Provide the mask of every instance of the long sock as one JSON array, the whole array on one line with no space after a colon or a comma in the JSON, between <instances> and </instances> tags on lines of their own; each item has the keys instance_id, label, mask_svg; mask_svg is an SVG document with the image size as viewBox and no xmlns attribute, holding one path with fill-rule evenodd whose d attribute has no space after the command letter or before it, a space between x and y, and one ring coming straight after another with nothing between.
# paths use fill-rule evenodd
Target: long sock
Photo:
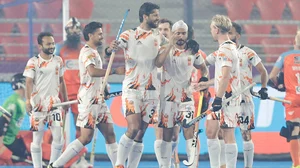
<instances>
[{"instance_id":1,"label":"long sock","mask_svg":"<svg viewBox=\"0 0 300 168\"><path fill-rule=\"evenodd\" d=\"M299 151L300 149L299 144L300 146L299 141L298 139L294 139L296 140L292 140L288 143L290 143L290 154L293 162L293 166L295 167L300 166L300 156Z\"/></svg>"},{"instance_id":2,"label":"long sock","mask_svg":"<svg viewBox=\"0 0 300 168\"><path fill-rule=\"evenodd\" d=\"M171 164L172 150L172 146L171 142L162 141L161 148L160 147L161 153L161 168L170 168Z\"/></svg>"},{"instance_id":3,"label":"long sock","mask_svg":"<svg viewBox=\"0 0 300 168\"><path fill-rule=\"evenodd\" d=\"M127 166L129 168L137 168L139 164L143 151L144 147L144 144L139 142L134 142L131 150L128 157Z\"/></svg>"},{"instance_id":4,"label":"long sock","mask_svg":"<svg viewBox=\"0 0 300 168\"><path fill-rule=\"evenodd\" d=\"M31 143L31 155L34 167L35 168L42 168L42 155L41 146L39 145L37 145L33 143Z\"/></svg>"},{"instance_id":5,"label":"long sock","mask_svg":"<svg viewBox=\"0 0 300 168\"><path fill-rule=\"evenodd\" d=\"M233 144L225 144L225 154L226 164L226 168L236 168L237 158L238 151L237 146L237 144L235 143Z\"/></svg>"},{"instance_id":6,"label":"long sock","mask_svg":"<svg viewBox=\"0 0 300 168\"><path fill-rule=\"evenodd\" d=\"M159 165L161 165L161 152L160 147L161 149L162 140L155 140L154 145L154 149L156 157L157 160Z\"/></svg>"},{"instance_id":7,"label":"long sock","mask_svg":"<svg viewBox=\"0 0 300 168\"><path fill-rule=\"evenodd\" d=\"M129 138L124 134L123 134L119 142L117 156L116 166L123 165L121 166L125 166L125 162L128 157L128 156L133 144L133 140Z\"/></svg>"},{"instance_id":8,"label":"long sock","mask_svg":"<svg viewBox=\"0 0 300 168\"><path fill-rule=\"evenodd\" d=\"M244 149L244 164L245 168L252 168L253 164L254 152L254 145L252 140L248 141L244 141L243 145Z\"/></svg>"},{"instance_id":9,"label":"long sock","mask_svg":"<svg viewBox=\"0 0 300 168\"><path fill-rule=\"evenodd\" d=\"M219 140L221 150L220 155L220 166L226 165L225 154L225 142L222 138L221 140Z\"/></svg>"},{"instance_id":10,"label":"long sock","mask_svg":"<svg viewBox=\"0 0 300 168\"><path fill-rule=\"evenodd\" d=\"M62 150L63 144L59 144L53 141L51 145L51 150L50 163L51 163L57 160L61 154Z\"/></svg>"},{"instance_id":11,"label":"long sock","mask_svg":"<svg viewBox=\"0 0 300 168\"><path fill-rule=\"evenodd\" d=\"M106 150L108 154L108 156L111 162L113 167L114 167L117 160L117 155L118 145L116 142L111 144L106 144Z\"/></svg>"},{"instance_id":12,"label":"long sock","mask_svg":"<svg viewBox=\"0 0 300 168\"><path fill-rule=\"evenodd\" d=\"M171 141L172 145L172 154L174 154L174 152L178 144L178 140L176 141Z\"/></svg>"},{"instance_id":13,"label":"long sock","mask_svg":"<svg viewBox=\"0 0 300 168\"><path fill-rule=\"evenodd\" d=\"M77 138L76 140L75 140L68 145L66 149L60 157L54 162L53 163L53 167L60 167L65 165L66 163L80 152L84 146Z\"/></svg>"},{"instance_id":14,"label":"long sock","mask_svg":"<svg viewBox=\"0 0 300 168\"><path fill-rule=\"evenodd\" d=\"M42 150L41 145L44 133L43 131L34 131L33 134L33 140L31 144L31 154L34 167L35 168L42 168Z\"/></svg>"},{"instance_id":15,"label":"long sock","mask_svg":"<svg viewBox=\"0 0 300 168\"><path fill-rule=\"evenodd\" d=\"M191 155L195 155L195 157L192 165L188 167L191 168L197 168L198 158L198 151L197 147L195 147L197 148L193 147L193 138L191 139L186 140L186 149L189 162L190 160ZM193 149L194 148L196 149Z\"/></svg>"},{"instance_id":16,"label":"long sock","mask_svg":"<svg viewBox=\"0 0 300 168\"><path fill-rule=\"evenodd\" d=\"M219 168L220 166L220 152L221 152L219 140L217 139L207 139L208 152L209 154L210 164L211 168Z\"/></svg>"}]
</instances>

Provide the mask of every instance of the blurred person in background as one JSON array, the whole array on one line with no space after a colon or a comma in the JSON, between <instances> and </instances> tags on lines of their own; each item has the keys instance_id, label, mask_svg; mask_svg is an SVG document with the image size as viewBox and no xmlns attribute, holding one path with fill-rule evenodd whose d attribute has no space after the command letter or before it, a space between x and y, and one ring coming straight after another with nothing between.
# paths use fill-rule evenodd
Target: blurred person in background
<instances>
[{"instance_id":1,"label":"blurred person in background","mask_svg":"<svg viewBox=\"0 0 300 168\"><path fill-rule=\"evenodd\" d=\"M291 101L291 104L284 104L285 108L286 123L286 127L282 127L281 132L280 130L280 135L286 138L290 145L290 153L292 160L293 164L293 168L300 168L300 107L300 98L299 100L300 94L300 32L298 31L295 37L294 50L288 51L280 55L275 64L269 76L270 78L270 85L274 88L280 91L286 91L285 99Z\"/></svg>"}]
</instances>

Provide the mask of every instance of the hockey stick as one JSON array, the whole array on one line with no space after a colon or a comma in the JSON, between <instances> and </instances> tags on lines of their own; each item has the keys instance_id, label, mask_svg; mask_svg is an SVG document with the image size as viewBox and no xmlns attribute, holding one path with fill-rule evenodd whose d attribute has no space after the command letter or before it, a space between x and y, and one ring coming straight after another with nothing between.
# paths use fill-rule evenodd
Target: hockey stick
<instances>
[{"instance_id":1,"label":"hockey stick","mask_svg":"<svg viewBox=\"0 0 300 168\"><path fill-rule=\"evenodd\" d=\"M52 105L52 109L54 109L60 106L69 105L78 103L78 101L77 100L74 100L65 102L59 103L57 103ZM119 91L115 92L109 93L109 98L120 96L122 95L122 91Z\"/></svg>"},{"instance_id":2,"label":"hockey stick","mask_svg":"<svg viewBox=\"0 0 300 168\"><path fill-rule=\"evenodd\" d=\"M0 107L0 113L7 115L7 117L11 118L12 117L10 113L5 109L1 106Z\"/></svg>"},{"instance_id":3,"label":"hockey stick","mask_svg":"<svg viewBox=\"0 0 300 168\"><path fill-rule=\"evenodd\" d=\"M279 102L286 103L287 104L291 104L291 101L283 99L279 99L279 98L268 96L268 98L267 99ZM251 88L250 91L251 94L255 97L261 98L258 92L253 91L253 88Z\"/></svg>"},{"instance_id":4,"label":"hockey stick","mask_svg":"<svg viewBox=\"0 0 300 168\"><path fill-rule=\"evenodd\" d=\"M185 119L182 124L182 125L184 128L188 128L194 124L195 123L199 121L203 118L207 116L209 114L213 112L213 108L211 107L210 109L203 113L198 117L197 117L188 123L187 123ZM240 95L242 93L256 85L256 83L255 82L250 85L246 87L234 94L230 97L226 99L222 102L222 108L229 102L233 99Z\"/></svg>"},{"instance_id":5,"label":"hockey stick","mask_svg":"<svg viewBox=\"0 0 300 168\"><path fill-rule=\"evenodd\" d=\"M100 91L100 95L101 93L103 96L104 90L104 89L106 85L108 78L109 75L111 70L112 65L115 55L115 50L113 50L111 55L110 58L105 75L103 81L102 86ZM95 150L97 137L97 133L98 131L96 129L96 122L95 120L94 133L93 142L92 146L92 150L90 156L90 162L93 166L94 164ZM125 13L124 17L122 21L116 37L116 41L118 41L123 27L128 14L130 10L131 9L127 9ZM97 120L97 117L94 119Z\"/></svg>"},{"instance_id":6,"label":"hockey stick","mask_svg":"<svg viewBox=\"0 0 300 168\"><path fill-rule=\"evenodd\" d=\"M190 166L194 163L195 159L195 155L197 151L197 147L198 135L200 132L199 128L198 130L199 124L199 122L198 122L195 124L194 133L192 147L192 151L191 153L190 151L191 155L188 160L183 160L183 164L186 166ZM196 115L196 117L199 117L201 113L201 111L203 99L204 94L203 91L200 91L199 101L198 103L198 107Z\"/></svg>"}]
</instances>

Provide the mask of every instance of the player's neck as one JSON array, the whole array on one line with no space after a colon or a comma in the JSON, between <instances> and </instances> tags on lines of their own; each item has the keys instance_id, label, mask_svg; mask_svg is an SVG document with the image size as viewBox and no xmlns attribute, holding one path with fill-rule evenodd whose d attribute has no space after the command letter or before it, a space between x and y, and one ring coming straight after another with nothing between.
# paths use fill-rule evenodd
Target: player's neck
<instances>
[{"instance_id":1,"label":"player's neck","mask_svg":"<svg viewBox=\"0 0 300 168\"><path fill-rule=\"evenodd\" d=\"M221 34L220 36L219 34L218 41L219 45L223 44L225 41L230 41L229 36L228 38L228 34Z\"/></svg>"},{"instance_id":2,"label":"player's neck","mask_svg":"<svg viewBox=\"0 0 300 168\"><path fill-rule=\"evenodd\" d=\"M44 53L45 52L41 52L40 55L44 60L50 60L52 58L52 54L49 55Z\"/></svg>"},{"instance_id":3,"label":"player's neck","mask_svg":"<svg viewBox=\"0 0 300 168\"><path fill-rule=\"evenodd\" d=\"M90 41L86 42L86 44L91 48L95 50L97 50L97 46L95 45Z\"/></svg>"},{"instance_id":4,"label":"player's neck","mask_svg":"<svg viewBox=\"0 0 300 168\"><path fill-rule=\"evenodd\" d=\"M149 31L152 29L147 25L149 24L142 22L144 23L141 23L139 27L144 30Z\"/></svg>"},{"instance_id":5,"label":"player's neck","mask_svg":"<svg viewBox=\"0 0 300 168\"><path fill-rule=\"evenodd\" d=\"M25 93L24 89L17 89L19 90L15 90L15 93L19 95L22 99L25 99Z\"/></svg>"}]
</instances>

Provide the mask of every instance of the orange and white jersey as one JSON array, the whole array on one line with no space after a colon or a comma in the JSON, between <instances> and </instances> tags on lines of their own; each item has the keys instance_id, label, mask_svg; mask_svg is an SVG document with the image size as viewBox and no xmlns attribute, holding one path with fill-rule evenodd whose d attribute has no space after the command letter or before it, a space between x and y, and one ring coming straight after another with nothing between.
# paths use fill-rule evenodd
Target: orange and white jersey
<instances>
[{"instance_id":1,"label":"orange and white jersey","mask_svg":"<svg viewBox=\"0 0 300 168\"><path fill-rule=\"evenodd\" d=\"M257 64L261 62L261 60L257 54L256 53L256 52L249 48L245 46L241 45L239 45L237 49L239 54L240 62L239 61L240 67L240 71L241 77L240 75L241 84L241 88L247 87L248 86L253 82L252 71L252 66L256 66ZM242 94L242 100L248 102L252 100L252 96L249 89Z\"/></svg>"},{"instance_id":2,"label":"orange and white jersey","mask_svg":"<svg viewBox=\"0 0 300 168\"><path fill-rule=\"evenodd\" d=\"M50 111L52 104L60 103L59 95L60 77L62 77L64 73L64 66L61 57L53 55L51 59L47 60L43 59L39 54L29 59L25 68L23 75L33 79L33 89L30 101L33 108L40 112ZM35 108L40 107L37 109Z\"/></svg>"},{"instance_id":3,"label":"orange and white jersey","mask_svg":"<svg viewBox=\"0 0 300 168\"><path fill-rule=\"evenodd\" d=\"M159 86L160 82L157 76L157 68L155 65L155 60L159 53L161 53L163 49L163 45L168 43L164 36L159 33L158 29L153 29L149 31L144 30L139 27L133 29L127 30L120 35L120 46L124 51L126 72L124 81L123 82L123 89L135 89L140 91L151 90L159 90Z\"/></svg>"},{"instance_id":4,"label":"orange and white jersey","mask_svg":"<svg viewBox=\"0 0 300 168\"><path fill-rule=\"evenodd\" d=\"M207 62L211 65L215 64L215 79L214 84L215 88L215 92L217 92L220 84L219 83L222 77L222 67L226 66L231 67L230 80L225 93L223 97L223 99L227 98L239 91L241 87L240 86L240 75L239 58L237 49L235 44L231 41L225 41L224 43L220 44L219 49L213 53L209 55L206 59ZM237 97L230 102L230 104L235 106L240 104L240 96Z\"/></svg>"},{"instance_id":5,"label":"orange and white jersey","mask_svg":"<svg viewBox=\"0 0 300 168\"><path fill-rule=\"evenodd\" d=\"M102 99L100 99L100 90L102 82L102 77L91 77L87 71L87 67L92 64L95 68L102 69L102 61L98 51L91 48L87 45L86 45L81 49L79 57L79 65L80 83L80 87L78 91L78 96L79 104L83 104L87 106L89 106L93 104L100 104L102 103Z\"/></svg>"},{"instance_id":6,"label":"orange and white jersey","mask_svg":"<svg viewBox=\"0 0 300 168\"><path fill-rule=\"evenodd\" d=\"M165 61L163 65L162 79L161 84L161 93L164 99L168 101L183 102L190 101L192 98L192 93L190 89L188 89L191 84L191 80L192 74L194 70L194 65L200 65L204 63L204 60L200 52L195 55L191 55L190 51L182 50L173 47L170 52Z\"/></svg>"}]
</instances>

